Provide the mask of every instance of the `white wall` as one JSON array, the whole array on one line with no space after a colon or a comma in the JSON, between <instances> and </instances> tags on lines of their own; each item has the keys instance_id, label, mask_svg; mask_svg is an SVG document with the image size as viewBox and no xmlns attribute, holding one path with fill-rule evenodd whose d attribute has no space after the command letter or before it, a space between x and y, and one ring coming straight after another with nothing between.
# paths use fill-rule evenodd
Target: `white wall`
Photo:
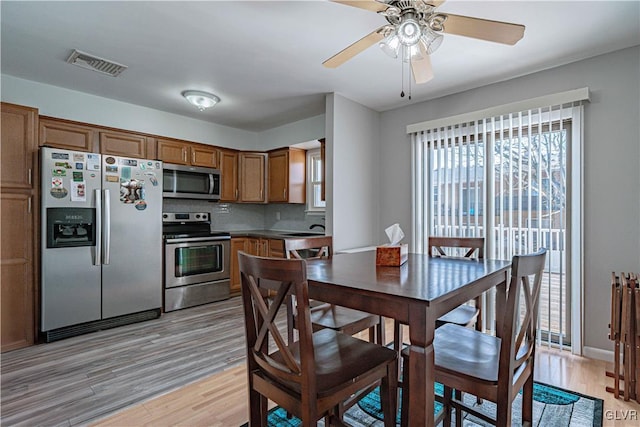
<instances>
[{"instance_id":1,"label":"white wall","mask_svg":"<svg viewBox=\"0 0 640 427\"><path fill-rule=\"evenodd\" d=\"M410 141L405 129L408 124L454 115L539 96L589 86L592 101L585 106L584 149L584 334L583 345L594 349L611 350L612 345L607 336L609 319L610 277L612 271L640 272L640 47L634 47L511 80L383 113L380 124L381 187L380 222L385 225L398 221L410 236L411 217L410 194Z\"/></svg>"},{"instance_id":2,"label":"white wall","mask_svg":"<svg viewBox=\"0 0 640 427\"><path fill-rule=\"evenodd\" d=\"M327 192L327 229L334 237L334 249L338 251L344 249L366 246L378 243L377 239L379 199L378 181L379 153L378 147L379 135L379 113L365 107L338 94L332 94L327 97L326 119L327 123L326 139L327 175L331 175L326 184L330 187Z\"/></svg>"},{"instance_id":3,"label":"white wall","mask_svg":"<svg viewBox=\"0 0 640 427\"><path fill-rule=\"evenodd\" d=\"M267 150L289 146L303 142L321 139L325 137L325 114L302 120L260 132L258 135L258 145L257 149L266 151Z\"/></svg>"}]
</instances>

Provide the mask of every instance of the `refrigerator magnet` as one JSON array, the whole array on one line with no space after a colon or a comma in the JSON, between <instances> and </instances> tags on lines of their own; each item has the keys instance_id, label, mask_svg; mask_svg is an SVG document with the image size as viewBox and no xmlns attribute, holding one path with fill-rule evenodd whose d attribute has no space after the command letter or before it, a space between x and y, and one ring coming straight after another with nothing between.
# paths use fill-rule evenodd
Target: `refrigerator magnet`
<instances>
[{"instance_id":1,"label":"refrigerator magnet","mask_svg":"<svg viewBox=\"0 0 640 427\"><path fill-rule=\"evenodd\" d=\"M105 179L106 179L107 182L119 182L119 180L118 176L112 175L106 175Z\"/></svg>"},{"instance_id":2,"label":"refrigerator magnet","mask_svg":"<svg viewBox=\"0 0 640 427\"><path fill-rule=\"evenodd\" d=\"M53 177L51 181L51 187L54 188L62 188L63 186L63 180L59 177Z\"/></svg>"},{"instance_id":3,"label":"refrigerator magnet","mask_svg":"<svg viewBox=\"0 0 640 427\"><path fill-rule=\"evenodd\" d=\"M52 153L51 154L51 158L55 160L68 160L69 158L69 154L65 153L58 153L54 152Z\"/></svg>"},{"instance_id":4,"label":"refrigerator magnet","mask_svg":"<svg viewBox=\"0 0 640 427\"><path fill-rule=\"evenodd\" d=\"M131 168L127 166L123 166L121 169L121 179L127 180L131 179Z\"/></svg>"},{"instance_id":5,"label":"refrigerator magnet","mask_svg":"<svg viewBox=\"0 0 640 427\"><path fill-rule=\"evenodd\" d=\"M76 162L84 162L84 154L82 153L74 153L73 156L73 161Z\"/></svg>"},{"instance_id":6,"label":"refrigerator magnet","mask_svg":"<svg viewBox=\"0 0 640 427\"><path fill-rule=\"evenodd\" d=\"M52 170L52 175L55 177L62 177L66 176L66 168L58 166L55 166Z\"/></svg>"},{"instance_id":7,"label":"refrigerator magnet","mask_svg":"<svg viewBox=\"0 0 640 427\"><path fill-rule=\"evenodd\" d=\"M155 173L153 172L145 172L145 175L148 176L149 180L154 187L158 185L158 181Z\"/></svg>"},{"instance_id":8,"label":"refrigerator magnet","mask_svg":"<svg viewBox=\"0 0 640 427\"><path fill-rule=\"evenodd\" d=\"M100 170L100 155L96 154L87 154L86 157L86 169L89 170Z\"/></svg>"},{"instance_id":9,"label":"refrigerator magnet","mask_svg":"<svg viewBox=\"0 0 640 427\"><path fill-rule=\"evenodd\" d=\"M79 170L83 170L84 168L84 163L80 162L76 162L75 165L75 169Z\"/></svg>"},{"instance_id":10,"label":"refrigerator magnet","mask_svg":"<svg viewBox=\"0 0 640 427\"><path fill-rule=\"evenodd\" d=\"M84 181L80 182L71 182L71 201L76 202L86 202L86 185Z\"/></svg>"},{"instance_id":11,"label":"refrigerator magnet","mask_svg":"<svg viewBox=\"0 0 640 427\"><path fill-rule=\"evenodd\" d=\"M65 198L67 196L68 192L65 188L51 188L50 193L52 197L59 199Z\"/></svg>"},{"instance_id":12,"label":"refrigerator magnet","mask_svg":"<svg viewBox=\"0 0 640 427\"><path fill-rule=\"evenodd\" d=\"M137 210L141 211L146 209L147 205L147 203L143 200L137 200L134 205Z\"/></svg>"},{"instance_id":13,"label":"refrigerator magnet","mask_svg":"<svg viewBox=\"0 0 640 427\"><path fill-rule=\"evenodd\" d=\"M78 182L84 181L83 174L83 172L79 172L75 171L72 173L73 177L73 181Z\"/></svg>"}]
</instances>

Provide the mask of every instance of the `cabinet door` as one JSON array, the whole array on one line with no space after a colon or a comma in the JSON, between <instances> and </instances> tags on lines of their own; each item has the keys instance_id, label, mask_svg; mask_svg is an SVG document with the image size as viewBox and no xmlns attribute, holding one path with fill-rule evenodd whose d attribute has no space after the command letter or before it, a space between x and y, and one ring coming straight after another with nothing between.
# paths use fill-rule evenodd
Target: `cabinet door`
<instances>
[{"instance_id":1,"label":"cabinet door","mask_svg":"<svg viewBox=\"0 0 640 427\"><path fill-rule=\"evenodd\" d=\"M265 154L261 153L240 153L240 202L264 203L266 201L264 187L265 189Z\"/></svg>"},{"instance_id":2,"label":"cabinet door","mask_svg":"<svg viewBox=\"0 0 640 427\"><path fill-rule=\"evenodd\" d=\"M7 193L3 191L0 195L2 207L1 224L2 231L1 248L1 275L0 279L1 323L0 351L4 352L28 346L34 344L35 319L33 247L33 213L31 207L31 195L25 194Z\"/></svg>"},{"instance_id":3,"label":"cabinet door","mask_svg":"<svg viewBox=\"0 0 640 427\"><path fill-rule=\"evenodd\" d=\"M36 129L37 109L12 105L3 103L0 122L2 123L0 154L2 162L0 185L4 188L10 188L31 190L34 182L34 159L36 148Z\"/></svg>"},{"instance_id":4,"label":"cabinet door","mask_svg":"<svg viewBox=\"0 0 640 427\"><path fill-rule=\"evenodd\" d=\"M187 165L189 160L188 158L189 144L181 141L165 139L157 139L157 156L159 160L169 163Z\"/></svg>"},{"instance_id":5,"label":"cabinet door","mask_svg":"<svg viewBox=\"0 0 640 427\"><path fill-rule=\"evenodd\" d=\"M219 166L221 173L221 195L220 202L233 202L238 201L238 153L230 150L220 150L220 159Z\"/></svg>"},{"instance_id":6,"label":"cabinet door","mask_svg":"<svg viewBox=\"0 0 640 427\"><path fill-rule=\"evenodd\" d=\"M218 151L216 148L204 145L198 144L194 144L190 146L191 154L191 165L196 166L205 167L218 168Z\"/></svg>"},{"instance_id":7,"label":"cabinet door","mask_svg":"<svg viewBox=\"0 0 640 427\"><path fill-rule=\"evenodd\" d=\"M51 118L45 118L41 117L39 121L40 135L40 140L39 145L77 151L94 152L98 151L94 141L95 129L91 127Z\"/></svg>"},{"instance_id":8,"label":"cabinet door","mask_svg":"<svg viewBox=\"0 0 640 427\"><path fill-rule=\"evenodd\" d=\"M148 138L146 136L130 133L107 131L99 133L100 153L102 154L126 157L141 158L145 159L148 158L147 147Z\"/></svg>"},{"instance_id":9,"label":"cabinet door","mask_svg":"<svg viewBox=\"0 0 640 427\"><path fill-rule=\"evenodd\" d=\"M288 200L287 196L289 173L288 167L289 161L289 154L288 150L281 150L279 151L269 153L269 173L268 196L269 202L285 202Z\"/></svg>"},{"instance_id":10,"label":"cabinet door","mask_svg":"<svg viewBox=\"0 0 640 427\"><path fill-rule=\"evenodd\" d=\"M267 256L279 258L285 258L284 249L284 240L280 239L269 239L268 255Z\"/></svg>"},{"instance_id":11,"label":"cabinet door","mask_svg":"<svg viewBox=\"0 0 640 427\"><path fill-rule=\"evenodd\" d=\"M236 295L241 292L240 277L238 259L238 252L243 251L247 252L247 238L232 238L230 248L231 256L230 263L231 267L230 276L230 289L231 295Z\"/></svg>"}]
</instances>

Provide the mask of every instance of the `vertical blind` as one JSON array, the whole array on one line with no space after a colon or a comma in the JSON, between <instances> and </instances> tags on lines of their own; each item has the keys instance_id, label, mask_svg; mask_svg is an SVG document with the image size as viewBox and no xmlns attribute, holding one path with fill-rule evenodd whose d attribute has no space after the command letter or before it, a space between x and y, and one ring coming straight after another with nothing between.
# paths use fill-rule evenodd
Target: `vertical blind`
<instances>
[{"instance_id":1,"label":"vertical blind","mask_svg":"<svg viewBox=\"0 0 640 427\"><path fill-rule=\"evenodd\" d=\"M509 259L514 255L534 252L543 247L548 249L545 283L541 297L540 327L544 338L550 343L568 344L570 340L569 289L567 285L567 222L569 170L567 156L571 149L574 117L582 111L581 98L570 102L524 109L458 122L451 120L447 124L437 120L431 128L421 123L422 130L411 133L412 147L412 223L413 228L412 251L426 253L428 236L485 237L487 258ZM450 255L462 255L454 250Z\"/></svg>"}]
</instances>

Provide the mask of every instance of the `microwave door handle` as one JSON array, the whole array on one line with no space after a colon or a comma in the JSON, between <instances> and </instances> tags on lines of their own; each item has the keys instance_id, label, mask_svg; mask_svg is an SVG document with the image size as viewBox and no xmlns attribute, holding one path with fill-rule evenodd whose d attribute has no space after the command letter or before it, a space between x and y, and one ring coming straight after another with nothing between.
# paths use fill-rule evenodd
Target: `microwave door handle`
<instances>
[{"instance_id":1,"label":"microwave door handle","mask_svg":"<svg viewBox=\"0 0 640 427\"><path fill-rule=\"evenodd\" d=\"M111 229L111 220L110 216L111 212L110 203L111 205L110 196L110 190L106 189L104 191L104 224L103 231L104 249L103 264L108 265L110 262L110 251Z\"/></svg>"},{"instance_id":2,"label":"microwave door handle","mask_svg":"<svg viewBox=\"0 0 640 427\"><path fill-rule=\"evenodd\" d=\"M213 174L210 173L209 176L209 183L210 185L209 190L209 194L213 194L214 192L214 178Z\"/></svg>"},{"instance_id":3,"label":"microwave door handle","mask_svg":"<svg viewBox=\"0 0 640 427\"><path fill-rule=\"evenodd\" d=\"M101 264L102 252L102 214L103 216L102 207L102 198L101 189L95 189L96 216L95 231L96 238L95 245L95 255L93 265L98 266Z\"/></svg>"}]
</instances>

